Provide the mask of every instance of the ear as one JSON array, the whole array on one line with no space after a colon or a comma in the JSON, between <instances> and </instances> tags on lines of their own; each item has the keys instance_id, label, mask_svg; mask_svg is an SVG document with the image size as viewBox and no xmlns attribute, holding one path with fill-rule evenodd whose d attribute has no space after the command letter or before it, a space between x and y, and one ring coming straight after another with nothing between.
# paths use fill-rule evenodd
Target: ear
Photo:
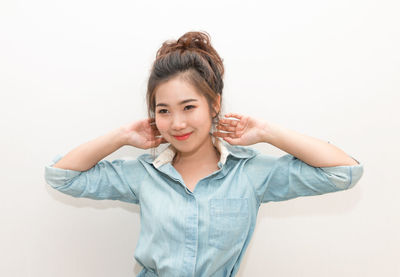
<instances>
[{"instance_id":1,"label":"ear","mask_svg":"<svg viewBox=\"0 0 400 277\"><path fill-rule=\"evenodd\" d=\"M222 95L218 94L218 97L216 101L213 106L215 111L218 113L220 110L220 104L221 96ZM217 115L215 114L217 113L213 112L213 117Z\"/></svg>"}]
</instances>

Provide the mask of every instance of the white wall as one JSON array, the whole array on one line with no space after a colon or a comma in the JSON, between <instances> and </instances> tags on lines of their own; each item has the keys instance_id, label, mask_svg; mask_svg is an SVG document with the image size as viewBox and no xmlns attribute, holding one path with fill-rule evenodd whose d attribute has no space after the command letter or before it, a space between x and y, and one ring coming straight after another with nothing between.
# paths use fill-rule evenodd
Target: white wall
<instances>
[{"instance_id":1,"label":"white wall","mask_svg":"<svg viewBox=\"0 0 400 277\"><path fill-rule=\"evenodd\" d=\"M145 90L150 67L157 50L165 39L175 39L187 31L202 30L209 32L213 44L224 60L226 68L224 96L226 110L256 116L331 142L364 163L364 175L356 187L348 191L269 204L261 206L256 230L237 276L329 276L400 276L398 260L400 221L399 148L400 31L399 2L379 0L297 1L133 1L53 0L21 1L2 0L0 4L0 124L1 128L0 275L42 277L134 276L142 269L133 258L139 232L139 207L120 202L72 198L49 187L44 180L44 167L57 154L64 154L81 144L126 123L145 117ZM135 157L147 151L124 147L106 158ZM267 144L256 144L255 148L272 155L282 155L281 151Z\"/></svg>"}]
</instances>

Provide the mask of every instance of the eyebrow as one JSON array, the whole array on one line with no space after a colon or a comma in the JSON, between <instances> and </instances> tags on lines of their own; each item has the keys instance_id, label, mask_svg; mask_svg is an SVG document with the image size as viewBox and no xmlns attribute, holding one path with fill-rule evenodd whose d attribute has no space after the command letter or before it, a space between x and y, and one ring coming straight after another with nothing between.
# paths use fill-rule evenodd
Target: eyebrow
<instances>
[{"instance_id":1,"label":"eyebrow","mask_svg":"<svg viewBox=\"0 0 400 277\"><path fill-rule=\"evenodd\" d=\"M181 105L189 102L196 101L197 101L197 99L187 99L182 101L178 104ZM161 106L168 106L168 104L162 103L158 103L156 106L156 107Z\"/></svg>"}]
</instances>

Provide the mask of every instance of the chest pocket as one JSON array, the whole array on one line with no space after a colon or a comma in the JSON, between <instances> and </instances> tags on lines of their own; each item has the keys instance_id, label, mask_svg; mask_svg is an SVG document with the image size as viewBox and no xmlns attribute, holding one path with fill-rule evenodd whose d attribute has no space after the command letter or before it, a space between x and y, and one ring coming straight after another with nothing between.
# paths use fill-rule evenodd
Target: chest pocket
<instances>
[{"instance_id":1,"label":"chest pocket","mask_svg":"<svg viewBox=\"0 0 400 277\"><path fill-rule=\"evenodd\" d=\"M243 241L247 234L248 230L249 215L248 204L248 198L237 198L233 199L209 199L209 210L210 216L209 235L208 242L210 246L216 247L220 249L228 249Z\"/></svg>"}]
</instances>

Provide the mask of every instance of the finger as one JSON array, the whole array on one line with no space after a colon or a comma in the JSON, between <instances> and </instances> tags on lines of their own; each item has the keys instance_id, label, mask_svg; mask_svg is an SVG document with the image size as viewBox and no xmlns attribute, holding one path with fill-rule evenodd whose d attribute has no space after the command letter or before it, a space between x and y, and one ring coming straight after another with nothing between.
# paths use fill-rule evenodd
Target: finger
<instances>
[{"instance_id":1,"label":"finger","mask_svg":"<svg viewBox=\"0 0 400 277\"><path fill-rule=\"evenodd\" d=\"M242 130L246 127L248 123L248 119L250 119L246 116L243 116L241 120L238 122L237 127L238 129Z\"/></svg>"},{"instance_id":2,"label":"finger","mask_svg":"<svg viewBox=\"0 0 400 277\"><path fill-rule=\"evenodd\" d=\"M229 136L229 133L225 133L216 131L217 132L213 132L213 135L219 137L223 137L221 138Z\"/></svg>"},{"instance_id":3,"label":"finger","mask_svg":"<svg viewBox=\"0 0 400 277\"><path fill-rule=\"evenodd\" d=\"M245 130L248 124L248 117L243 117L243 119L241 120L220 120L219 124L217 125L217 129L218 128L225 131L238 132Z\"/></svg>"},{"instance_id":4,"label":"finger","mask_svg":"<svg viewBox=\"0 0 400 277\"><path fill-rule=\"evenodd\" d=\"M226 125L222 125L220 124L216 126L216 128L223 131L227 131L234 132L236 128L236 127Z\"/></svg>"},{"instance_id":5,"label":"finger","mask_svg":"<svg viewBox=\"0 0 400 277\"><path fill-rule=\"evenodd\" d=\"M243 132L238 131L234 133L230 133L232 134L228 137L235 138L240 138L242 136Z\"/></svg>"},{"instance_id":6,"label":"finger","mask_svg":"<svg viewBox=\"0 0 400 277\"><path fill-rule=\"evenodd\" d=\"M165 138L160 134L156 134L158 135L153 136L153 139L157 139L158 141L158 139L165 140Z\"/></svg>"},{"instance_id":7,"label":"finger","mask_svg":"<svg viewBox=\"0 0 400 277\"><path fill-rule=\"evenodd\" d=\"M224 137L226 138L222 138L230 144L233 145L235 145L239 143L237 139L229 137Z\"/></svg>"},{"instance_id":8,"label":"finger","mask_svg":"<svg viewBox=\"0 0 400 277\"><path fill-rule=\"evenodd\" d=\"M239 121L239 120L222 119L221 119L220 118L219 123L222 124L234 126L238 126L237 125Z\"/></svg>"},{"instance_id":9,"label":"finger","mask_svg":"<svg viewBox=\"0 0 400 277\"><path fill-rule=\"evenodd\" d=\"M234 132L227 133L221 132L216 131L218 132L214 132L213 135L216 136L223 138L229 137L230 138L240 138L242 134L242 132L238 133Z\"/></svg>"},{"instance_id":10,"label":"finger","mask_svg":"<svg viewBox=\"0 0 400 277\"><path fill-rule=\"evenodd\" d=\"M235 113L229 113L225 114L225 117L231 117L241 119L243 116L239 114Z\"/></svg>"}]
</instances>

